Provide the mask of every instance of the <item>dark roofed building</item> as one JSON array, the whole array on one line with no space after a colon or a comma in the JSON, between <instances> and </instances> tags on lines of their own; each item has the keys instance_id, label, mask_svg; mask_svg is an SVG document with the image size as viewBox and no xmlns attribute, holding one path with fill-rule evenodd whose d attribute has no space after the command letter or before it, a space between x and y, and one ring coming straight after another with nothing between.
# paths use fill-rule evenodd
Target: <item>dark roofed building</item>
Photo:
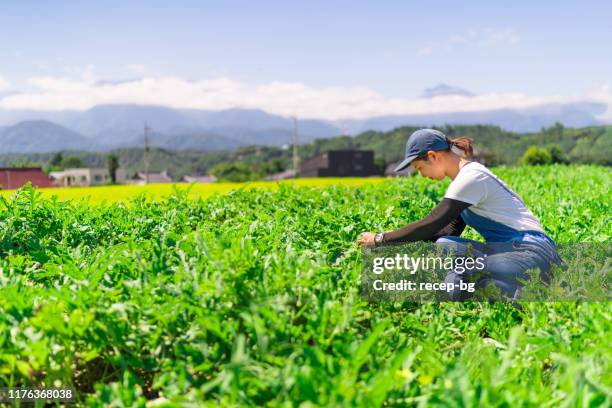
<instances>
[{"instance_id":1,"label":"dark roofed building","mask_svg":"<svg viewBox=\"0 0 612 408\"><path fill-rule=\"evenodd\" d=\"M51 187L51 181L48 176L44 173L40 167L25 167L23 168L0 168L0 185L2 189L17 189L23 186L29 182L36 187Z\"/></svg>"},{"instance_id":2,"label":"dark roofed building","mask_svg":"<svg viewBox=\"0 0 612 408\"><path fill-rule=\"evenodd\" d=\"M365 177L381 174L374 163L374 152L369 150L331 150L304 161L300 166L299 177Z\"/></svg>"}]
</instances>

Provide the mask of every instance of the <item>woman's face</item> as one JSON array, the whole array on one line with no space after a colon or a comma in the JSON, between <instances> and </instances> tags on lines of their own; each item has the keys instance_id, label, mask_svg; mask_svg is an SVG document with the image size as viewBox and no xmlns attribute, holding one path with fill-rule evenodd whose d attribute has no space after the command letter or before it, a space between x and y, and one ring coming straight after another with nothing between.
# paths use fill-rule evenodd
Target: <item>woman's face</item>
<instances>
[{"instance_id":1,"label":"woman's face","mask_svg":"<svg viewBox=\"0 0 612 408\"><path fill-rule=\"evenodd\" d=\"M443 180L446 175L445 173L441 154L436 152L430 151L428 154L428 160L419 159L415 160L411 163L412 167L420 173L424 177L436 180Z\"/></svg>"}]
</instances>

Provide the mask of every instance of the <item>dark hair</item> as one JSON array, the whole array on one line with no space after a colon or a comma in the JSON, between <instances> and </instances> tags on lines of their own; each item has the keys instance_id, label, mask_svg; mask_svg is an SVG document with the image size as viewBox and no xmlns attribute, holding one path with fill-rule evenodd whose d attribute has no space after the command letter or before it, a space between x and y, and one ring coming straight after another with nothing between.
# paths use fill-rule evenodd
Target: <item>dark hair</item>
<instances>
[{"instance_id":1,"label":"dark hair","mask_svg":"<svg viewBox=\"0 0 612 408\"><path fill-rule=\"evenodd\" d=\"M463 151L465 157L470 157L473 153L473 149L472 144L475 139L468 137L460 137L456 138L447 138L447 141L451 147L441 151L451 151L451 148L454 146ZM427 153L424 154L414 159L415 160L422 160L427 161L428 157Z\"/></svg>"}]
</instances>

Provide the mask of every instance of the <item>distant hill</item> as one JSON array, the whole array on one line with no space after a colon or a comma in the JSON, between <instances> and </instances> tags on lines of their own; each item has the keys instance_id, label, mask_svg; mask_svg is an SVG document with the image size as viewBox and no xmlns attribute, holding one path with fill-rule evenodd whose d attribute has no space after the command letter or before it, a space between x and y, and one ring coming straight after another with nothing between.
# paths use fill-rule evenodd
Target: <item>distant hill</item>
<instances>
[{"instance_id":1,"label":"distant hill","mask_svg":"<svg viewBox=\"0 0 612 408\"><path fill-rule=\"evenodd\" d=\"M280 145L290 142L293 124L290 119L270 114L260 110L238 109L231 109L216 111L177 109L155 106L127 105L104 105L95 107L78 115L73 115L65 119L64 125L86 136L99 140L106 146L128 145L140 145L145 123L157 133L165 134L168 141L175 137L175 143L192 148L198 148L199 142L195 144L180 139L185 137L189 140L201 139L203 135L215 140L213 144L223 148L231 148L253 144ZM322 121L309 121L300 122L300 135L303 143L319 137L329 137L339 134L339 129Z\"/></svg>"},{"instance_id":2,"label":"distant hill","mask_svg":"<svg viewBox=\"0 0 612 408\"><path fill-rule=\"evenodd\" d=\"M191 130L198 130L197 123L186 118L182 113L170 108L155 106L125 105L101 105L63 119L62 125L72 129L87 137L98 140L102 145L110 147L121 145L132 144L132 141L141 140L145 123L156 132L164 134L172 134L185 133ZM143 143L139 141L137 145Z\"/></svg>"},{"instance_id":3,"label":"distant hill","mask_svg":"<svg viewBox=\"0 0 612 408\"><path fill-rule=\"evenodd\" d=\"M253 145L282 146L291 143L294 123L293 119L255 109L228 109L216 111L191 109L176 109L160 106L150 106L130 104L98 105L85 111L13 111L0 109L0 125L9 128L17 125L28 131L0 148L0 152L8 152L7 147L23 153L48 151L53 148L63 150L85 145L102 151L119 148L140 147L143 143L143 130L145 122L151 129L154 135L151 139L152 146L171 149L224 150ZM569 127L582 127L599 125L598 117L608 108L602 103L580 102L563 104L549 104L521 109L505 109L470 112L448 112L431 114L378 116L362 119L350 119L335 121L300 118L298 122L298 140L300 144L307 144L317 139L335 137L343 134L357 135L367 131L386 132L403 126L416 127L438 127L447 125L464 126L478 124L497 126L506 131L520 133L537 132L556 123ZM421 98L428 99L451 96L475 97L471 91L444 84L425 89ZM21 125L20 121L28 123L42 122L51 123L71 133L75 140L59 137L50 144L49 134L60 134L59 130L53 133L41 126ZM16 143L21 138L25 143Z\"/></svg>"},{"instance_id":4,"label":"distant hill","mask_svg":"<svg viewBox=\"0 0 612 408\"><path fill-rule=\"evenodd\" d=\"M486 155L487 165L515 165L527 148L533 145L545 147L557 146L570 163L592 163L604 165L612 165L612 126L599 126L580 128L566 128L559 124L535 133L521 133L509 132L495 126L483 125L459 126L441 126L441 130L450 137L469 136L475 138L475 148ZM243 162L255 167L261 167L276 161L284 169L290 168L292 159L292 150L273 146L249 146L217 151L178 150L178 146L173 149L167 148L152 148L150 154L151 171L168 170L175 181L187 174L205 174L213 166L222 162ZM387 132L368 131L353 137L345 136L318 139L299 147L301 161L325 151L333 149L355 149L374 150L376 165L383 166L403 158L406 139L417 127L400 127ZM121 148L111 152L119 157L120 165L132 174L144 168L143 148ZM36 163L47 166L52 159L55 153L30 153L26 154L0 154L0 167L15 163ZM106 153L79 151L63 152L63 156L78 156L89 166L96 167L106 167ZM151 138L164 137L153 133Z\"/></svg>"},{"instance_id":5,"label":"distant hill","mask_svg":"<svg viewBox=\"0 0 612 408\"><path fill-rule=\"evenodd\" d=\"M476 96L472 92L456 87L445 84L442 83L430 88L427 88L423 91L422 98L431 98L441 96L457 95L462 96L469 96L467 97Z\"/></svg>"},{"instance_id":6,"label":"distant hill","mask_svg":"<svg viewBox=\"0 0 612 408\"><path fill-rule=\"evenodd\" d=\"M216 134L194 131L194 132L171 136L157 132L150 133L150 146L176 150L188 150L209 151L235 149L245 145L234 139ZM124 147L143 146L143 137L142 135L131 143L127 143Z\"/></svg>"},{"instance_id":7,"label":"distant hill","mask_svg":"<svg viewBox=\"0 0 612 408\"><path fill-rule=\"evenodd\" d=\"M94 145L103 150L121 147L138 147L142 145L145 122L159 137L152 139L152 146L168 148L202 149L228 149L255 144L281 146L291 142L293 127L292 119L252 109L230 109L218 111L175 109L165 107L124 104L117 105L100 105L85 111L42 112L32 111L12 111L0 110L0 125L12 125L17 122L43 119L69 129L80 136L95 141ZM331 122L305 119L299 121L299 143L306 143L321 137L331 137L340 134L340 128ZM43 137L36 128L31 128L31 138ZM60 145L56 149L71 149L73 144ZM21 150L25 154L31 150Z\"/></svg>"},{"instance_id":8,"label":"distant hill","mask_svg":"<svg viewBox=\"0 0 612 408\"><path fill-rule=\"evenodd\" d=\"M456 125L468 125L483 124L497 126L507 131L524 133L529 132L536 132L543 128L551 126L558 122L568 127L586 127L600 124L596 117L606 111L606 105L601 103L582 102L570 104L551 104L522 109L506 109L470 112L455 112L415 115L396 115L382 116L361 120L346 121L351 134L372 130L377 131L388 131L403 126L432 126L437 127L449 124Z\"/></svg>"},{"instance_id":9,"label":"distant hill","mask_svg":"<svg viewBox=\"0 0 612 408\"><path fill-rule=\"evenodd\" d=\"M24 121L12 126L0 128L0 151L4 153L23 153L46 152L52 152L60 150L94 150L99 147L93 140L88 139L73 131L51 122L42 120L36 120L34 121Z\"/></svg>"}]
</instances>

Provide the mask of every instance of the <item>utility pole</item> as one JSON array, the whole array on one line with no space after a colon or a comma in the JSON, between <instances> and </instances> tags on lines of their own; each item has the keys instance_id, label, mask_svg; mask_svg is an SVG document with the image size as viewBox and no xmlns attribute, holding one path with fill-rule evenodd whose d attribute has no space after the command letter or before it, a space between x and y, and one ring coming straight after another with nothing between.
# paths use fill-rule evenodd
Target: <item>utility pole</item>
<instances>
[{"instance_id":1,"label":"utility pole","mask_svg":"<svg viewBox=\"0 0 612 408\"><path fill-rule=\"evenodd\" d=\"M294 124L292 137L293 151L293 160L294 178L297 178L299 174L299 166L298 145L297 141L298 137L298 130L297 117L295 116L294 115L293 120Z\"/></svg>"},{"instance_id":2,"label":"utility pole","mask_svg":"<svg viewBox=\"0 0 612 408\"><path fill-rule=\"evenodd\" d=\"M144 144L145 142L144 151L144 156L145 178L145 184L149 184L149 144L148 133L150 129L145 122L144 129Z\"/></svg>"},{"instance_id":3,"label":"utility pole","mask_svg":"<svg viewBox=\"0 0 612 408\"><path fill-rule=\"evenodd\" d=\"M343 122L342 125L343 125L342 130L342 136L349 136L348 124L345 122Z\"/></svg>"}]
</instances>

